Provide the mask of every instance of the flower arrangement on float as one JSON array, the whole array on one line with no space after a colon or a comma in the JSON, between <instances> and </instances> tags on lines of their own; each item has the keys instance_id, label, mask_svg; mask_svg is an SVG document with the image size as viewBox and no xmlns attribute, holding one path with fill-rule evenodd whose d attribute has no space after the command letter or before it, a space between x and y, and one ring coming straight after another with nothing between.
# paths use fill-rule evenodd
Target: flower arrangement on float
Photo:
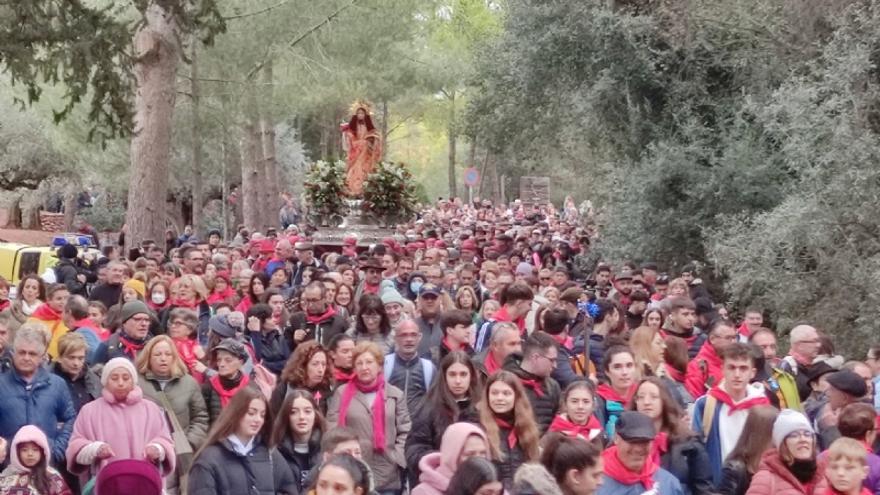
<instances>
[{"instance_id":1,"label":"flower arrangement on float","mask_svg":"<svg viewBox=\"0 0 880 495\"><path fill-rule=\"evenodd\" d=\"M305 196L312 214L321 218L322 223L326 222L331 216L344 214L346 207L343 200L345 196L346 166L344 161L327 162L323 161L317 161L310 168L306 175L304 182Z\"/></svg>"},{"instance_id":2,"label":"flower arrangement on float","mask_svg":"<svg viewBox=\"0 0 880 495\"><path fill-rule=\"evenodd\" d=\"M364 184L364 209L376 218L382 224L387 225L410 219L416 212L417 201L416 184L411 174L402 164L394 162L380 162L373 171L367 177Z\"/></svg>"}]
</instances>

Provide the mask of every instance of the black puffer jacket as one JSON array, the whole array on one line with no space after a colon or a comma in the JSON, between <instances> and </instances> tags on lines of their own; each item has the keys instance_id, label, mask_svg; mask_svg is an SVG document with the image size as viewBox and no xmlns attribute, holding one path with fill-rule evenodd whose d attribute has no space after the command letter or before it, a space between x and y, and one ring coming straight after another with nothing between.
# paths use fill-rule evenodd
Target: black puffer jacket
<instances>
[{"instance_id":1,"label":"black puffer jacket","mask_svg":"<svg viewBox=\"0 0 880 495\"><path fill-rule=\"evenodd\" d=\"M750 485L752 476L743 462L735 460L725 462L722 468L721 479L716 491L720 495L745 495Z\"/></svg>"},{"instance_id":2,"label":"black puffer jacket","mask_svg":"<svg viewBox=\"0 0 880 495\"><path fill-rule=\"evenodd\" d=\"M188 487L189 495L272 495L276 494L299 495L297 484L285 459L277 450L270 450L260 443L246 456L236 453L227 439L222 442L205 447L194 463L190 472Z\"/></svg>"},{"instance_id":3,"label":"black puffer jacket","mask_svg":"<svg viewBox=\"0 0 880 495\"><path fill-rule=\"evenodd\" d=\"M675 476L680 482L685 495L707 495L715 493L714 489L709 457L703 445L694 437L685 439L674 442L670 441L669 449L661 458L661 466Z\"/></svg>"},{"instance_id":4,"label":"black puffer jacket","mask_svg":"<svg viewBox=\"0 0 880 495\"><path fill-rule=\"evenodd\" d=\"M310 340L317 340L322 346L327 347L331 339L336 335L344 333L348 330L349 325L346 317L338 312L315 323L308 322L306 312L298 312L293 314L288 322L289 326L285 328L284 335L289 345L291 353L294 351L298 343L294 341L293 336L294 331L299 329L306 330L306 337L302 342Z\"/></svg>"},{"instance_id":5,"label":"black puffer jacket","mask_svg":"<svg viewBox=\"0 0 880 495\"><path fill-rule=\"evenodd\" d=\"M520 466L526 462L526 455L518 442L512 449L509 445L508 438L511 430L507 428L499 428L499 438L497 439L502 458L499 460L493 461L497 469L499 477L508 492L512 489L515 473Z\"/></svg>"},{"instance_id":6,"label":"black puffer jacket","mask_svg":"<svg viewBox=\"0 0 880 495\"><path fill-rule=\"evenodd\" d=\"M418 485L420 471L419 466L420 459L426 455L440 450L442 437L447 428L455 422L466 422L479 425L479 413L469 399L458 403L460 410L457 421L443 407L427 402L416 412L413 422L413 426L407 438L405 446L405 455L409 479L412 486Z\"/></svg>"},{"instance_id":7,"label":"black puffer jacket","mask_svg":"<svg viewBox=\"0 0 880 495\"><path fill-rule=\"evenodd\" d=\"M321 462L321 450L320 448L321 436L320 430L315 429L308 443L308 453L295 452L294 443L290 438L285 439L278 447L278 450L286 460L296 482L300 493L306 493L308 486L306 482L312 478L311 471L317 468Z\"/></svg>"},{"instance_id":8,"label":"black puffer jacket","mask_svg":"<svg viewBox=\"0 0 880 495\"><path fill-rule=\"evenodd\" d=\"M558 412L561 398L561 390L559 385L553 378L540 378L522 369L521 365L523 358L522 354L514 353L507 357L502 369L512 372L521 380L535 380L540 383L543 394L539 394L530 386L523 384L527 396L532 407L539 432L542 436L547 431L553 419Z\"/></svg>"}]
</instances>

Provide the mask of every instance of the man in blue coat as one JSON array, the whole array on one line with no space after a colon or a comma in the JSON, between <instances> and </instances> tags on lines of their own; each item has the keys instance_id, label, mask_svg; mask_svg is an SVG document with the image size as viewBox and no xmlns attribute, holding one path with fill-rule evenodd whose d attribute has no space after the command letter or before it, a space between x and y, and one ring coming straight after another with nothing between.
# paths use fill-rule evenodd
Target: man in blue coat
<instances>
[{"instance_id":1,"label":"man in blue coat","mask_svg":"<svg viewBox=\"0 0 880 495\"><path fill-rule=\"evenodd\" d=\"M603 481L596 495L683 495L683 490L677 478L651 459L651 446L657 433L651 419L642 413L631 411L625 411L620 416L616 425L614 444L603 452Z\"/></svg>"},{"instance_id":2,"label":"man in blue coat","mask_svg":"<svg viewBox=\"0 0 880 495\"><path fill-rule=\"evenodd\" d=\"M0 460L4 460L7 454L6 447L20 428L28 424L38 426L47 436L52 453L52 465L63 465L65 451L72 432L75 415L75 409L67 386L62 378L50 372L42 365L48 345L46 332L42 329L40 324L24 324L17 332L13 344L12 369L0 375L0 395L3 401L2 414L0 414L0 436L3 440L0 452Z\"/></svg>"}]
</instances>

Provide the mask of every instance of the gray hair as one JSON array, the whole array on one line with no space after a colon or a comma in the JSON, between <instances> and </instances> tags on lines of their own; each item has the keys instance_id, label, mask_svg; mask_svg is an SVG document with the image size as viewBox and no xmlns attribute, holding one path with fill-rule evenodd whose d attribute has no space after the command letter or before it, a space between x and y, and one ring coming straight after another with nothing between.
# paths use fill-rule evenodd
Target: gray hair
<instances>
[{"instance_id":1,"label":"gray hair","mask_svg":"<svg viewBox=\"0 0 880 495\"><path fill-rule=\"evenodd\" d=\"M807 325L798 325L791 330L790 335L790 340L791 344L797 343L807 339L813 334L818 332L814 327Z\"/></svg>"},{"instance_id":2,"label":"gray hair","mask_svg":"<svg viewBox=\"0 0 880 495\"><path fill-rule=\"evenodd\" d=\"M517 326L510 322L497 322L494 327L489 341L490 345L499 342L504 335L506 330L515 332L519 335L519 330Z\"/></svg>"},{"instance_id":3,"label":"gray hair","mask_svg":"<svg viewBox=\"0 0 880 495\"><path fill-rule=\"evenodd\" d=\"M26 343L35 344L42 347L42 353L46 353L51 336L49 329L44 324L32 322L23 324L16 332L13 342L13 349L17 349L19 345Z\"/></svg>"}]
</instances>

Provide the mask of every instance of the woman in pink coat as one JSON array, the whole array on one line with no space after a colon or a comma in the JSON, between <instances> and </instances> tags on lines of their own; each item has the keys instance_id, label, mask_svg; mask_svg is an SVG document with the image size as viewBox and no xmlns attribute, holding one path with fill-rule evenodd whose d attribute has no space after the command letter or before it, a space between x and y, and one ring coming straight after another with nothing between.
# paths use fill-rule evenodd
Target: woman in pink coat
<instances>
[{"instance_id":1,"label":"woman in pink coat","mask_svg":"<svg viewBox=\"0 0 880 495\"><path fill-rule=\"evenodd\" d=\"M801 413L787 408L779 414L774 423L772 435L772 441L776 448L765 453L745 495L824 495L828 489L828 482L824 475L824 467L817 462L816 436L808 419Z\"/></svg>"},{"instance_id":2,"label":"woman in pink coat","mask_svg":"<svg viewBox=\"0 0 880 495\"><path fill-rule=\"evenodd\" d=\"M175 464L175 453L170 431L162 409L151 401L143 399L143 394L137 383L138 375L132 363L124 358L114 358L104 366L101 377L103 387L102 397L83 406L74 424L72 436L66 451L67 465L71 473L89 476L93 475L110 462L125 459L146 460L156 465L163 476L173 472Z\"/></svg>"},{"instance_id":3,"label":"woman in pink coat","mask_svg":"<svg viewBox=\"0 0 880 495\"><path fill-rule=\"evenodd\" d=\"M471 457L483 457L489 460L489 447L487 435L480 427L470 423L458 422L448 427L442 436L440 452L434 452L423 457L419 463L420 472L419 483L413 490L411 495L445 495L451 479L462 462Z\"/></svg>"}]
</instances>

